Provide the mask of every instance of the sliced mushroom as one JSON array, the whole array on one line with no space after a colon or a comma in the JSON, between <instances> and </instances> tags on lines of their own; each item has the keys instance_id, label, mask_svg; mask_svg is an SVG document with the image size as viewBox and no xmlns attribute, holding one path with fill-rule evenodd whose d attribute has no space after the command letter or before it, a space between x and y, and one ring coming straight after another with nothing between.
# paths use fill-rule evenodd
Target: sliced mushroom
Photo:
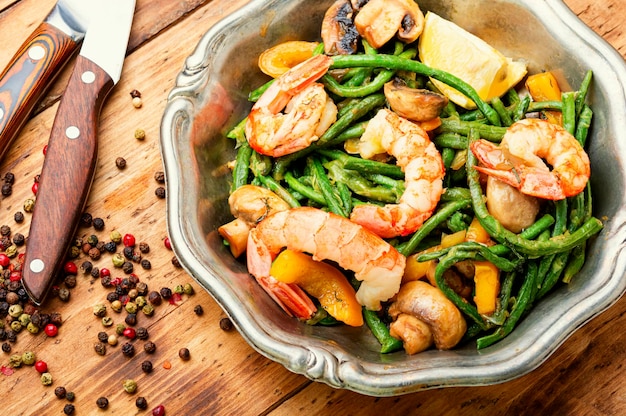
<instances>
[{"instance_id":1,"label":"sliced mushroom","mask_svg":"<svg viewBox=\"0 0 626 416\"><path fill-rule=\"evenodd\" d=\"M415 41L423 31L424 23L424 16L416 2L412 0L369 0L359 11L354 20L355 25L359 34L366 39L371 46L375 48L379 48L389 41L397 34L399 39L407 43Z\"/></svg>"},{"instance_id":2,"label":"sliced mushroom","mask_svg":"<svg viewBox=\"0 0 626 416\"><path fill-rule=\"evenodd\" d=\"M395 338L402 340L405 352L410 355L421 352L429 348L433 343L433 335L428 325L424 322L411 315L402 313L397 316L395 321L390 324L390 335Z\"/></svg>"},{"instance_id":3,"label":"sliced mushroom","mask_svg":"<svg viewBox=\"0 0 626 416\"><path fill-rule=\"evenodd\" d=\"M540 204L537 198L522 193L515 188L495 178L489 176L487 180L486 193L487 203L487 208L491 215L499 221L505 228L514 233L518 233L533 224L540 209Z\"/></svg>"},{"instance_id":4,"label":"sliced mushroom","mask_svg":"<svg viewBox=\"0 0 626 416\"><path fill-rule=\"evenodd\" d=\"M360 37L357 31L353 20L354 16L354 11L352 3L348 0L338 0L326 11L321 28L321 36L324 43L325 53L329 55L352 54L356 52L357 48L357 43Z\"/></svg>"},{"instance_id":5,"label":"sliced mushroom","mask_svg":"<svg viewBox=\"0 0 626 416\"><path fill-rule=\"evenodd\" d=\"M402 286L389 310L389 314L395 320L402 314L408 314L425 323L432 333L436 349L446 350L454 347L459 343L466 331L467 327L465 319L455 305L445 296L441 290L423 281L410 281ZM410 334L403 334L402 339L414 336Z\"/></svg>"},{"instance_id":6,"label":"sliced mushroom","mask_svg":"<svg viewBox=\"0 0 626 416\"><path fill-rule=\"evenodd\" d=\"M424 121L431 120L439 116L442 110L448 103L448 98L435 92L425 89L419 89L411 88L406 85L399 78L389 82L384 85L384 94L392 110L401 116L414 121Z\"/></svg>"}]
</instances>

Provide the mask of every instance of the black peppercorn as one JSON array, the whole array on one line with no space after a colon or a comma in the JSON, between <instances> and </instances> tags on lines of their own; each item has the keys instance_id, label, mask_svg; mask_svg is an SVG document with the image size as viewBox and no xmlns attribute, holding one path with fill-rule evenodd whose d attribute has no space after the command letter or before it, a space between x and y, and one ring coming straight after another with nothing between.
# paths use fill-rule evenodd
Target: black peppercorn
<instances>
[{"instance_id":1,"label":"black peppercorn","mask_svg":"<svg viewBox=\"0 0 626 416\"><path fill-rule=\"evenodd\" d=\"M115 292L109 292L107 295L107 301L112 302L119 300L119 295Z\"/></svg>"},{"instance_id":2,"label":"black peppercorn","mask_svg":"<svg viewBox=\"0 0 626 416\"><path fill-rule=\"evenodd\" d=\"M99 259L101 256L101 251L95 247L94 247L89 250L88 254L91 259L95 261L99 260Z\"/></svg>"},{"instance_id":3,"label":"black peppercorn","mask_svg":"<svg viewBox=\"0 0 626 416\"><path fill-rule=\"evenodd\" d=\"M59 327L61 326L63 322L62 320L62 316L60 312L51 312L48 316L49 322L47 323L51 323Z\"/></svg>"},{"instance_id":4,"label":"black peppercorn","mask_svg":"<svg viewBox=\"0 0 626 416\"><path fill-rule=\"evenodd\" d=\"M157 187L155 190L155 194L158 198L162 199L166 197L166 191L164 187Z\"/></svg>"},{"instance_id":5,"label":"black peppercorn","mask_svg":"<svg viewBox=\"0 0 626 416\"><path fill-rule=\"evenodd\" d=\"M135 403L137 408L143 410L147 409L148 405L148 404L147 400L143 397L138 397Z\"/></svg>"},{"instance_id":6,"label":"black peppercorn","mask_svg":"<svg viewBox=\"0 0 626 416\"><path fill-rule=\"evenodd\" d=\"M14 221L17 223L22 223L24 220L24 216L23 212L19 211L16 211L14 215Z\"/></svg>"},{"instance_id":7,"label":"black peppercorn","mask_svg":"<svg viewBox=\"0 0 626 416\"><path fill-rule=\"evenodd\" d=\"M12 348L10 344L7 342L3 342L2 347L1 347L3 352L6 353L10 353Z\"/></svg>"},{"instance_id":8,"label":"black peppercorn","mask_svg":"<svg viewBox=\"0 0 626 416\"><path fill-rule=\"evenodd\" d=\"M157 171L156 173L155 171L154 177L155 181L159 183L164 183L165 181L165 175L163 171Z\"/></svg>"},{"instance_id":9,"label":"black peppercorn","mask_svg":"<svg viewBox=\"0 0 626 416\"><path fill-rule=\"evenodd\" d=\"M203 315L204 311L203 312L203 307L200 305L196 305L194 308L194 313L199 316Z\"/></svg>"},{"instance_id":10,"label":"black peppercorn","mask_svg":"<svg viewBox=\"0 0 626 416\"><path fill-rule=\"evenodd\" d=\"M7 225L4 225L0 226L0 235L5 236L9 236L11 233L11 228Z\"/></svg>"},{"instance_id":11,"label":"black peppercorn","mask_svg":"<svg viewBox=\"0 0 626 416\"><path fill-rule=\"evenodd\" d=\"M151 354L155 352L156 350L156 344L151 341L147 341L144 345L144 349L146 353Z\"/></svg>"},{"instance_id":12,"label":"black peppercorn","mask_svg":"<svg viewBox=\"0 0 626 416\"><path fill-rule=\"evenodd\" d=\"M125 323L129 326L135 326L137 323L137 315L134 313L128 313L125 318Z\"/></svg>"},{"instance_id":13,"label":"black peppercorn","mask_svg":"<svg viewBox=\"0 0 626 416\"><path fill-rule=\"evenodd\" d=\"M83 213L81 216L80 222L82 226L88 227L92 225L92 215L89 213Z\"/></svg>"},{"instance_id":14,"label":"black peppercorn","mask_svg":"<svg viewBox=\"0 0 626 416\"><path fill-rule=\"evenodd\" d=\"M96 404L98 408L102 409L106 409L108 406L109 402L107 398L105 397L101 397L97 399Z\"/></svg>"},{"instance_id":15,"label":"black peppercorn","mask_svg":"<svg viewBox=\"0 0 626 416\"><path fill-rule=\"evenodd\" d=\"M134 356L135 352L135 350L134 345L129 342L127 342L122 345L122 352L124 356L129 357L129 358Z\"/></svg>"},{"instance_id":16,"label":"black peppercorn","mask_svg":"<svg viewBox=\"0 0 626 416\"><path fill-rule=\"evenodd\" d=\"M141 92L136 89L134 89L130 91L130 94L131 98L141 98Z\"/></svg>"},{"instance_id":17,"label":"black peppercorn","mask_svg":"<svg viewBox=\"0 0 626 416\"><path fill-rule=\"evenodd\" d=\"M73 414L75 410L75 406L72 404L66 404L63 410L65 415L71 415Z\"/></svg>"},{"instance_id":18,"label":"black peppercorn","mask_svg":"<svg viewBox=\"0 0 626 416\"><path fill-rule=\"evenodd\" d=\"M142 259L140 265L141 263L141 267L146 270L150 270L151 268L151 262L147 259Z\"/></svg>"},{"instance_id":19,"label":"black peppercorn","mask_svg":"<svg viewBox=\"0 0 626 416\"><path fill-rule=\"evenodd\" d=\"M76 285L77 284L75 275L67 275L64 280L64 284L69 288L74 288Z\"/></svg>"},{"instance_id":20,"label":"black peppercorn","mask_svg":"<svg viewBox=\"0 0 626 416\"><path fill-rule=\"evenodd\" d=\"M133 247L127 246L125 246L123 250L123 254L126 259L131 260L133 257Z\"/></svg>"},{"instance_id":21,"label":"black peppercorn","mask_svg":"<svg viewBox=\"0 0 626 416\"><path fill-rule=\"evenodd\" d=\"M157 306L161 304L162 300L160 293L155 291L151 291L148 295L147 299L149 303L155 306Z\"/></svg>"},{"instance_id":22,"label":"black peppercorn","mask_svg":"<svg viewBox=\"0 0 626 416\"><path fill-rule=\"evenodd\" d=\"M148 330L144 327L140 327L136 329L136 337L141 340L144 340L148 338L149 336Z\"/></svg>"},{"instance_id":23,"label":"black peppercorn","mask_svg":"<svg viewBox=\"0 0 626 416\"><path fill-rule=\"evenodd\" d=\"M161 287L160 293L161 297L166 300L170 299L172 295L172 291L171 289L167 287L163 287L162 289Z\"/></svg>"},{"instance_id":24,"label":"black peppercorn","mask_svg":"<svg viewBox=\"0 0 626 416\"><path fill-rule=\"evenodd\" d=\"M5 184L2 184L0 191L3 196L10 196L12 193L12 185L7 183L3 183Z\"/></svg>"},{"instance_id":25,"label":"black peppercorn","mask_svg":"<svg viewBox=\"0 0 626 416\"><path fill-rule=\"evenodd\" d=\"M134 268L133 264L134 263L127 261L123 263L122 268L122 269L125 274L129 274L133 272Z\"/></svg>"},{"instance_id":26,"label":"black peppercorn","mask_svg":"<svg viewBox=\"0 0 626 416\"><path fill-rule=\"evenodd\" d=\"M3 179L5 183L9 184L13 184L15 180L15 175L11 172L6 172Z\"/></svg>"},{"instance_id":27,"label":"black peppercorn","mask_svg":"<svg viewBox=\"0 0 626 416\"><path fill-rule=\"evenodd\" d=\"M16 246L20 246L24 245L25 241L26 240L24 235L20 233L16 233L13 237L13 242Z\"/></svg>"},{"instance_id":28,"label":"black peppercorn","mask_svg":"<svg viewBox=\"0 0 626 416\"><path fill-rule=\"evenodd\" d=\"M178 268L181 268L181 265L177 257L175 255L171 260L172 265L173 265Z\"/></svg>"},{"instance_id":29,"label":"black peppercorn","mask_svg":"<svg viewBox=\"0 0 626 416\"><path fill-rule=\"evenodd\" d=\"M105 227L105 223L103 219L98 217L99 218L93 218L92 224L93 222L93 227L97 230L103 230Z\"/></svg>"},{"instance_id":30,"label":"black peppercorn","mask_svg":"<svg viewBox=\"0 0 626 416\"><path fill-rule=\"evenodd\" d=\"M61 301L66 302L68 302L70 299L70 291L66 288L60 288L59 290L58 297Z\"/></svg>"},{"instance_id":31,"label":"black peppercorn","mask_svg":"<svg viewBox=\"0 0 626 416\"><path fill-rule=\"evenodd\" d=\"M144 242L140 242L138 246L141 253L145 254L149 253L150 249L150 247L148 243Z\"/></svg>"},{"instance_id":32,"label":"black peppercorn","mask_svg":"<svg viewBox=\"0 0 626 416\"><path fill-rule=\"evenodd\" d=\"M222 329L224 331L230 331L234 328L233 327L232 321L228 318L226 317L221 319L220 319L219 323L220 329Z\"/></svg>"},{"instance_id":33,"label":"black peppercorn","mask_svg":"<svg viewBox=\"0 0 626 416\"><path fill-rule=\"evenodd\" d=\"M179 356L182 360L186 361L190 359L190 351L186 348L181 348L179 351Z\"/></svg>"},{"instance_id":34,"label":"black peppercorn","mask_svg":"<svg viewBox=\"0 0 626 416\"><path fill-rule=\"evenodd\" d=\"M137 291L138 296L146 296L148 292L148 286L146 283L142 282L138 282L135 287Z\"/></svg>"},{"instance_id":35,"label":"black peppercorn","mask_svg":"<svg viewBox=\"0 0 626 416\"><path fill-rule=\"evenodd\" d=\"M80 269L83 274L90 274L93 269L93 265L90 261L86 260L81 264Z\"/></svg>"},{"instance_id":36,"label":"black peppercorn","mask_svg":"<svg viewBox=\"0 0 626 416\"><path fill-rule=\"evenodd\" d=\"M7 339L10 343L15 343L17 340L17 333L11 329L7 329L6 331Z\"/></svg>"},{"instance_id":37,"label":"black peppercorn","mask_svg":"<svg viewBox=\"0 0 626 416\"><path fill-rule=\"evenodd\" d=\"M117 245L113 242L108 242L104 245L104 249L108 252L111 253L115 253L117 249Z\"/></svg>"},{"instance_id":38,"label":"black peppercorn","mask_svg":"<svg viewBox=\"0 0 626 416\"><path fill-rule=\"evenodd\" d=\"M97 354L101 355L105 355L106 353L106 344L102 342L98 342L94 344L94 349Z\"/></svg>"},{"instance_id":39,"label":"black peppercorn","mask_svg":"<svg viewBox=\"0 0 626 416\"><path fill-rule=\"evenodd\" d=\"M56 387L54 391L55 396L59 398L60 399L64 399L66 396L66 392L67 392L65 387L59 386L60 387Z\"/></svg>"},{"instance_id":40,"label":"black peppercorn","mask_svg":"<svg viewBox=\"0 0 626 416\"><path fill-rule=\"evenodd\" d=\"M122 157L117 157L115 161L116 167L119 169L124 169L126 166L126 160Z\"/></svg>"},{"instance_id":41,"label":"black peppercorn","mask_svg":"<svg viewBox=\"0 0 626 416\"><path fill-rule=\"evenodd\" d=\"M95 247L96 248L102 253L105 249L106 242L102 241L98 241L98 242Z\"/></svg>"},{"instance_id":42,"label":"black peppercorn","mask_svg":"<svg viewBox=\"0 0 626 416\"><path fill-rule=\"evenodd\" d=\"M102 342L107 342L108 340L108 334L106 332L102 331L100 332L99 332L97 336L99 341Z\"/></svg>"},{"instance_id":43,"label":"black peppercorn","mask_svg":"<svg viewBox=\"0 0 626 416\"><path fill-rule=\"evenodd\" d=\"M151 361L145 360L147 361L142 362L141 368L143 372L147 373L151 373L153 369L153 366Z\"/></svg>"},{"instance_id":44,"label":"black peppercorn","mask_svg":"<svg viewBox=\"0 0 626 416\"><path fill-rule=\"evenodd\" d=\"M66 394L66 400L70 401L68 402L73 402L75 398L75 396L74 392L70 391L69 390Z\"/></svg>"}]
</instances>

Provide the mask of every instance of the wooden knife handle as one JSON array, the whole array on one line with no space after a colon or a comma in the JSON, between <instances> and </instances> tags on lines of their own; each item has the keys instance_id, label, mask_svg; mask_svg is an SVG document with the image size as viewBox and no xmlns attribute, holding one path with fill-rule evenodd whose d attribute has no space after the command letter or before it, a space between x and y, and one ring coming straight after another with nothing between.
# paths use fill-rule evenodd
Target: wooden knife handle
<instances>
[{"instance_id":1,"label":"wooden knife handle","mask_svg":"<svg viewBox=\"0 0 626 416\"><path fill-rule=\"evenodd\" d=\"M106 97L115 84L107 73L91 61L79 55L65 92L60 103L52 129L42 170L25 255L22 279L24 286L34 302L40 305L63 265L66 253L73 240L75 232L85 205L95 172L98 147L97 133L99 114Z\"/></svg>"},{"instance_id":2,"label":"wooden knife handle","mask_svg":"<svg viewBox=\"0 0 626 416\"><path fill-rule=\"evenodd\" d=\"M52 25L43 22L22 45L0 76L0 159L4 156L10 144L28 118L37 103L51 84L60 70L76 50L78 45L72 38Z\"/></svg>"}]
</instances>

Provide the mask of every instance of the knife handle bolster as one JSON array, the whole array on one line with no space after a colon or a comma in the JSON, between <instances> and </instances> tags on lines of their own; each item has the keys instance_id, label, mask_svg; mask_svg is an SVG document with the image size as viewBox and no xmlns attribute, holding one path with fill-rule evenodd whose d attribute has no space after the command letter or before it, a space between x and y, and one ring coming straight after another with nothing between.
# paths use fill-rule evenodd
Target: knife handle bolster
<instances>
[{"instance_id":1,"label":"knife handle bolster","mask_svg":"<svg viewBox=\"0 0 626 416\"><path fill-rule=\"evenodd\" d=\"M43 166L24 259L23 282L32 299L37 303L42 302L57 274L62 269L67 251L74 239L74 234L85 206L96 169L98 148L97 134L99 114L106 97L115 84L107 73L91 61L79 55L76 60L75 67L58 109L51 133Z\"/></svg>"},{"instance_id":2,"label":"knife handle bolster","mask_svg":"<svg viewBox=\"0 0 626 416\"><path fill-rule=\"evenodd\" d=\"M13 57L0 77L0 159L6 152L10 144L28 118L37 103L54 80L60 69L69 59L77 48L77 43L66 34L50 24L43 22L22 45Z\"/></svg>"}]
</instances>

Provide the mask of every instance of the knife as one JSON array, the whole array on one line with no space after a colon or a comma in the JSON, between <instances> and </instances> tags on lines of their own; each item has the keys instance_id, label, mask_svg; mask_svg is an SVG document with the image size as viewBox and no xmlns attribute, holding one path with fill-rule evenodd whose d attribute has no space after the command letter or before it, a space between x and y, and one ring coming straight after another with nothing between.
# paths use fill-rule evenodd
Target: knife
<instances>
[{"instance_id":1,"label":"knife","mask_svg":"<svg viewBox=\"0 0 626 416\"><path fill-rule=\"evenodd\" d=\"M35 304L41 304L63 264L66 253L74 237L95 173L98 147L97 134L99 114L106 97L120 78L135 8L135 0L98 0L92 2L93 14L74 68L61 101L54 121L42 170L25 253L22 280L24 287Z\"/></svg>"},{"instance_id":2,"label":"knife","mask_svg":"<svg viewBox=\"0 0 626 416\"><path fill-rule=\"evenodd\" d=\"M88 17L91 2L83 0L59 0L44 20L20 47L0 76L0 159L4 156L10 145L28 118L35 106L69 59L74 53L83 39L88 23Z\"/></svg>"}]
</instances>

